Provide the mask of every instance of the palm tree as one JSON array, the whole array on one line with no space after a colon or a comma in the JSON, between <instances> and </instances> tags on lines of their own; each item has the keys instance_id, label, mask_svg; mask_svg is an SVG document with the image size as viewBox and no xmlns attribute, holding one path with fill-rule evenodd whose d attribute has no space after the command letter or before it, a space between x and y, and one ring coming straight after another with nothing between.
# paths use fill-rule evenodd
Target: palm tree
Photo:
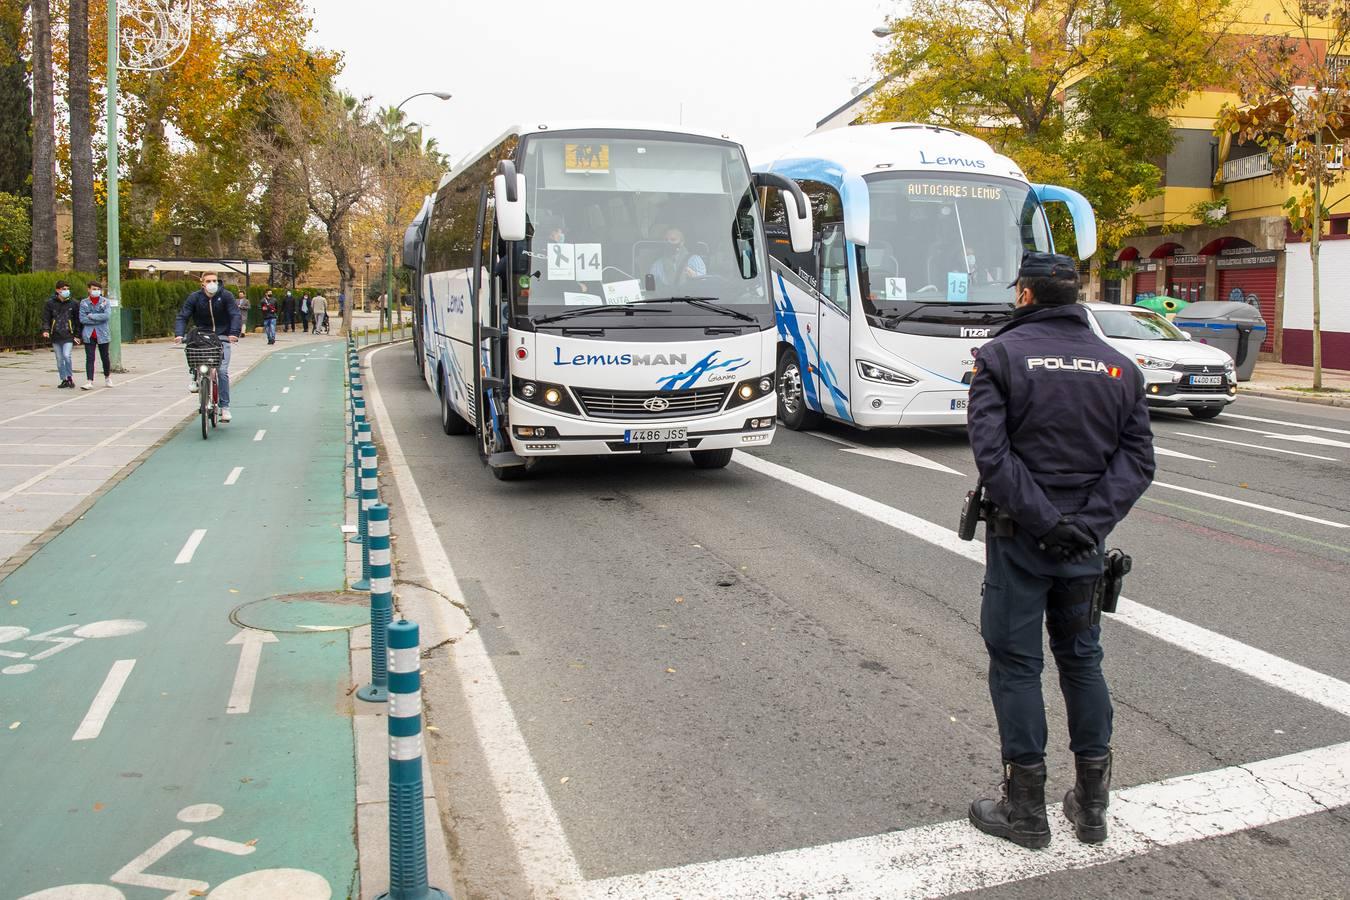
<instances>
[{"instance_id":1,"label":"palm tree","mask_svg":"<svg viewBox=\"0 0 1350 900\"><path fill-rule=\"evenodd\" d=\"M34 271L54 270L56 266L56 217L54 113L50 0L32 0L33 123L32 234L32 267Z\"/></svg>"},{"instance_id":2,"label":"palm tree","mask_svg":"<svg viewBox=\"0 0 1350 900\"><path fill-rule=\"evenodd\" d=\"M94 272L98 265L99 255L93 175L91 128L89 60L89 0L69 0L69 54L68 103L70 114L71 160L71 191L73 214L74 267L81 272Z\"/></svg>"}]
</instances>

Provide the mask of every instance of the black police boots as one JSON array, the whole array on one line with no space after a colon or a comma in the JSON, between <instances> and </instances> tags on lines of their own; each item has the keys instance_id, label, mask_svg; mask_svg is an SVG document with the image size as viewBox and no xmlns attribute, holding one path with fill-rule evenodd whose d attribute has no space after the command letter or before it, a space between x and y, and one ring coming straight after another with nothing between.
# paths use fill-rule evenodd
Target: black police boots
<instances>
[{"instance_id":1,"label":"black police boots","mask_svg":"<svg viewBox=\"0 0 1350 900\"><path fill-rule=\"evenodd\" d=\"M1003 838L1030 849L1041 849L1050 845L1051 837L1045 803L1046 768L1044 763L1026 766L1004 761L1003 795L999 800L985 799L976 800L970 807L969 819L976 828L984 833Z\"/></svg>"},{"instance_id":2,"label":"black police boots","mask_svg":"<svg viewBox=\"0 0 1350 900\"><path fill-rule=\"evenodd\" d=\"M1105 756L1097 757L1076 756L1076 785L1065 795L1063 807L1066 818L1075 825L1076 833L1079 840L1086 843L1101 843L1107 839L1106 810L1109 804L1112 757L1109 751Z\"/></svg>"}]
</instances>

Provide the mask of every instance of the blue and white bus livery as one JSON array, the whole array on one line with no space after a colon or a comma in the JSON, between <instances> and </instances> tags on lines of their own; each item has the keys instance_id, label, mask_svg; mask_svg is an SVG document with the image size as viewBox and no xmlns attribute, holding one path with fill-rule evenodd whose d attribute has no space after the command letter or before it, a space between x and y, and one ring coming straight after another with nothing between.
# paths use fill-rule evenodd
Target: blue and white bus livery
<instances>
[{"instance_id":1,"label":"blue and white bus livery","mask_svg":"<svg viewBox=\"0 0 1350 900\"><path fill-rule=\"evenodd\" d=\"M801 138L755 171L782 175L797 181L811 201L814 223L813 253L795 253L786 239L785 211L775 194L764 197L779 338L778 414L787 428L811 428L825 417L864 428L965 424L970 375L978 347L1012 314L1014 295L1011 285L1024 251L1054 248L1042 204L1065 202L1072 216L1080 259L1096 252L1096 221L1084 197L1061 187L1030 184L1016 164L975 137L935 126L890 123L839 128Z\"/></svg>"}]
</instances>

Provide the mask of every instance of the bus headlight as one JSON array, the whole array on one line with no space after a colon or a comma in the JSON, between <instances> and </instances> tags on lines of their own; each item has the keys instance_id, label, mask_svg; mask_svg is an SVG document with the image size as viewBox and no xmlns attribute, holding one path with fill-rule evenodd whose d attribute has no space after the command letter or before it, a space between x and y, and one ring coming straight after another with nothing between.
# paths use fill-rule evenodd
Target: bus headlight
<instances>
[{"instance_id":1,"label":"bus headlight","mask_svg":"<svg viewBox=\"0 0 1350 900\"><path fill-rule=\"evenodd\" d=\"M863 360L857 362L859 376L865 380L882 383L903 386L911 386L917 383L917 379L898 371Z\"/></svg>"},{"instance_id":2,"label":"bus headlight","mask_svg":"<svg viewBox=\"0 0 1350 900\"><path fill-rule=\"evenodd\" d=\"M528 400L533 399L536 395L538 391L537 385L531 382L525 382L520 389L521 398Z\"/></svg>"},{"instance_id":3,"label":"bus headlight","mask_svg":"<svg viewBox=\"0 0 1350 900\"><path fill-rule=\"evenodd\" d=\"M561 385L544 382L537 382L513 376L512 381L512 396L521 401L560 412L575 415L580 414L567 388Z\"/></svg>"},{"instance_id":4,"label":"bus headlight","mask_svg":"<svg viewBox=\"0 0 1350 900\"><path fill-rule=\"evenodd\" d=\"M735 385L727 408L733 408L759 399L773 393L774 389L774 375L766 374L739 382Z\"/></svg>"},{"instance_id":5,"label":"bus headlight","mask_svg":"<svg viewBox=\"0 0 1350 900\"><path fill-rule=\"evenodd\" d=\"M560 404L562 397L561 391L555 387L549 387L544 392L544 400L549 406L556 407Z\"/></svg>"}]
</instances>

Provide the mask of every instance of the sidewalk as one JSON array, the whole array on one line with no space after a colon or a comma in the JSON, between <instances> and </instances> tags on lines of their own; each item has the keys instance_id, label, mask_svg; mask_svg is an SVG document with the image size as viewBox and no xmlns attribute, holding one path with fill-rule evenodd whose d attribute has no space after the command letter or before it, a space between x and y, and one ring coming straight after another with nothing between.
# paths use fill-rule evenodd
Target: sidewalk
<instances>
[{"instance_id":1,"label":"sidewalk","mask_svg":"<svg viewBox=\"0 0 1350 900\"><path fill-rule=\"evenodd\" d=\"M163 441L186 416L196 411L196 395L189 394L182 348L168 340L123 345L122 356L125 373L114 376L114 388L104 388L100 376L93 391L57 389L53 354L49 351L0 352L0 496L0 579L13 570L62 528L83 513L96 497L126 474L124 470ZM297 334L278 335L278 344L269 347L262 335L250 335L235 345L231 367L232 385L271 352L289 350L331 339ZM243 393L231 399L235 422L221 428L247 429L268 406ZM83 383L83 351L76 347L77 383Z\"/></svg>"},{"instance_id":2,"label":"sidewalk","mask_svg":"<svg viewBox=\"0 0 1350 900\"><path fill-rule=\"evenodd\" d=\"M1350 371L1337 370L1322 368L1323 393L1311 393L1313 371L1311 367L1297 366L1271 362L1257 362L1252 380L1239 383L1239 393L1245 395L1342 407L1350 407Z\"/></svg>"}]
</instances>

